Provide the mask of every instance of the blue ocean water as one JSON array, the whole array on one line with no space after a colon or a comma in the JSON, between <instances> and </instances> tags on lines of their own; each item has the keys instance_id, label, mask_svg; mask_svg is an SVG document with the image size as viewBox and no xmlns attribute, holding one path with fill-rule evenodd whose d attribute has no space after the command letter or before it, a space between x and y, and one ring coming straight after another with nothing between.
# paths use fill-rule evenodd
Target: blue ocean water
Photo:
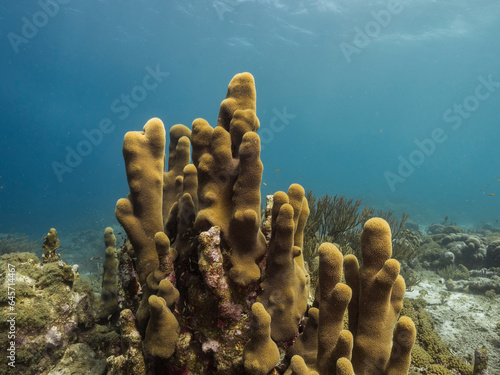
<instances>
[{"instance_id":1,"label":"blue ocean water","mask_svg":"<svg viewBox=\"0 0 500 375\"><path fill-rule=\"evenodd\" d=\"M114 203L128 192L121 148L125 132L140 129L150 117L160 117L167 127L177 123L189 124L199 116L215 125L219 107L233 74L250 71L256 79L264 171L262 196L283 190L296 181L319 196L341 194L364 201L378 208L404 212L423 226L447 217L461 225L495 224L500 218L500 105L500 22L500 2L493 0L467 1L394 0L384 1L306 1L265 0L167 1L42 0L14 2L0 5L1 34L0 85L0 233L17 232L40 238L52 227L67 233L82 230L100 230L115 224Z\"/></svg>"}]
</instances>

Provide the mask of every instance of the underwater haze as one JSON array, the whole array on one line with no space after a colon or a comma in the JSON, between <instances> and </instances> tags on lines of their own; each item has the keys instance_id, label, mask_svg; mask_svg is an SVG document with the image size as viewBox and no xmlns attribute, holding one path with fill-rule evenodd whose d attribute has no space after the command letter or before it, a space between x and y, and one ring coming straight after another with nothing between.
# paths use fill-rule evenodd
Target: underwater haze
<instances>
[{"instance_id":1,"label":"underwater haze","mask_svg":"<svg viewBox=\"0 0 500 375\"><path fill-rule=\"evenodd\" d=\"M168 128L178 122L189 126L199 116L215 126L221 100L225 97L228 83L238 72L250 72L255 76L264 168L262 196L286 189L294 181L319 196L341 194L379 208L409 213L412 220L424 226L445 218L464 226L495 224L500 218L500 41L500 3L496 0L315 1L267 0L168 1L42 0L5 2L0 7L1 48L0 233L17 232L40 238L53 226L61 233L83 230L101 230L117 223L114 214L116 200L127 195L128 189L121 148L125 132L141 129L149 118L160 117Z\"/></svg>"}]
</instances>

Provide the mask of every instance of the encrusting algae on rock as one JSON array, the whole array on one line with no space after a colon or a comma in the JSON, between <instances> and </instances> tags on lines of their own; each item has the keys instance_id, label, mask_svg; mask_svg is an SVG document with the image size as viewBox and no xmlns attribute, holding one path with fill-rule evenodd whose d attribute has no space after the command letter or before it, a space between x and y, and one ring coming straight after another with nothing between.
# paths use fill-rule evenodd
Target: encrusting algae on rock
<instances>
[{"instance_id":1,"label":"encrusting algae on rock","mask_svg":"<svg viewBox=\"0 0 500 375\"><path fill-rule=\"evenodd\" d=\"M310 278L303 257L303 232L309 210L303 187L293 184L286 193L278 192L268 201L267 216L261 229L261 200L260 189L263 167L260 157L259 121L256 115L256 94L252 74L242 72L230 81L226 98L221 104L217 125L212 127L203 119L194 120L192 130L180 124L171 128L168 156L165 151L165 128L160 119L148 120L142 132L130 132L125 136L123 149L130 194L116 203L116 216L127 233L131 245L119 250L120 299L123 355L108 358L109 373L119 373L120 369L127 369L127 373L174 374L238 374L263 375L270 373L305 374L404 374L408 372L411 350L415 337L415 327L409 318L398 318L404 293L404 282L399 273L399 263L391 258L391 238L389 226L382 218L367 221L362 237L363 266L359 267L356 257L343 257L333 244L323 244L320 250L319 283L314 306L308 309ZM144 345L144 356L132 356L132 351L139 352L139 334ZM349 330L344 329L344 316L348 310ZM345 268L346 285L342 283L343 264Z\"/></svg>"},{"instance_id":2,"label":"encrusting algae on rock","mask_svg":"<svg viewBox=\"0 0 500 375\"><path fill-rule=\"evenodd\" d=\"M81 333L95 326L94 305L95 307L94 294L90 286L77 277L74 266L67 265L61 260L50 262L43 262L33 253L12 253L3 255L0 260L0 312L5 318L0 323L0 328L5 334L0 336L0 345L4 348L14 347L12 359L7 363L7 356L0 357L0 373L19 374L48 374L60 360L59 368L63 367L68 369L68 356L73 356L77 352L82 355L88 354L88 366L101 373L106 369L105 361L102 357L94 360L94 353L83 343L76 347L72 345L77 342ZM75 364L82 365L82 361L74 360ZM79 373L86 373L80 366ZM51 241L53 245L57 241ZM55 250L56 246L50 247Z\"/></svg>"}]
</instances>

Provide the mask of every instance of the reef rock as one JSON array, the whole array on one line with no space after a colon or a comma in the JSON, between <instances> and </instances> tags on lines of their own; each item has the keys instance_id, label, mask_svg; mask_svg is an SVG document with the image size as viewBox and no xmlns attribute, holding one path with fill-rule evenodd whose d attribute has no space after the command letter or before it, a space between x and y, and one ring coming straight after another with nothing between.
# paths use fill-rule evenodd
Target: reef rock
<instances>
[{"instance_id":1,"label":"reef rock","mask_svg":"<svg viewBox=\"0 0 500 375\"><path fill-rule=\"evenodd\" d=\"M0 336L0 345L4 348L8 348L11 340L15 342L15 367L8 373L29 374L42 374L51 369L62 356L68 346L78 341L78 335L82 329L90 328L95 324L94 309L94 295L92 289L85 283L79 279L69 280L65 275L66 265L57 262L41 263L35 254L29 253L15 253L2 256L0 263L0 310L3 317L14 318L11 325L7 318L0 321L1 332L10 332L14 335L9 339L7 334ZM0 356L0 368L7 368L7 356Z\"/></svg>"}]
</instances>

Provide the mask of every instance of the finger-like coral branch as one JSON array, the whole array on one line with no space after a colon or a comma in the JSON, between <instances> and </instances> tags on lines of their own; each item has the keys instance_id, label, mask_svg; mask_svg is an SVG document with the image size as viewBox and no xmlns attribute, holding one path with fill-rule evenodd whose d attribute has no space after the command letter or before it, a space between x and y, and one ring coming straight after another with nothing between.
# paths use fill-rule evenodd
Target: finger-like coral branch
<instances>
[{"instance_id":1,"label":"finger-like coral branch","mask_svg":"<svg viewBox=\"0 0 500 375\"><path fill-rule=\"evenodd\" d=\"M251 332L250 339L245 346L243 353L243 358L245 370L252 374L259 375L266 375L278 364L280 357L278 348L270 336L271 330L270 326L271 322L271 317L266 311L263 305L257 302L253 304L252 309Z\"/></svg>"},{"instance_id":2,"label":"finger-like coral branch","mask_svg":"<svg viewBox=\"0 0 500 375\"><path fill-rule=\"evenodd\" d=\"M147 122L142 132L128 132L124 138L123 150L130 193L128 198L120 199L117 203L115 211L116 217L127 233L137 256L137 268L141 284L145 283L148 275L158 267L159 263L154 241L154 237L157 232L163 231L163 216L161 208L163 201L163 185L165 138L165 129L161 120L154 118Z\"/></svg>"}]
</instances>

